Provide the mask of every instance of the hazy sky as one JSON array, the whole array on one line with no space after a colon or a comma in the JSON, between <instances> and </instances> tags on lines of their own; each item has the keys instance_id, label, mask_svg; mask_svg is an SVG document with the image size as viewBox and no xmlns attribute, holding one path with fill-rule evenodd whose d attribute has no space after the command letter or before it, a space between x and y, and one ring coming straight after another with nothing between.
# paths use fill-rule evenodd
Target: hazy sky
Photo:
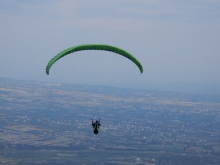
<instances>
[{"instance_id":1,"label":"hazy sky","mask_svg":"<svg viewBox=\"0 0 220 165\"><path fill-rule=\"evenodd\" d=\"M113 0L109 1L97 0L89 1L79 0L3 0L0 3L0 77L4 77L29 80L91 84L141 86L150 83L200 82L205 83L213 82L220 84L220 0ZM44 71L49 60L62 50L80 44L107 44L119 47L131 53L141 62L144 68L144 73L140 74L139 70L133 63L119 55L112 53L101 51L85 51L72 54L63 58L52 66L49 77Z\"/></svg>"}]
</instances>

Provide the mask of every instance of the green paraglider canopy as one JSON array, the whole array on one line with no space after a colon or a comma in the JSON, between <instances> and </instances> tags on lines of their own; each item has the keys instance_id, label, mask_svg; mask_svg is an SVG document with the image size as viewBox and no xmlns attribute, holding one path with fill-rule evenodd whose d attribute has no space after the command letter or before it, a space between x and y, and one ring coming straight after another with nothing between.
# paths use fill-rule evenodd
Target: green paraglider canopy
<instances>
[{"instance_id":1,"label":"green paraglider canopy","mask_svg":"<svg viewBox=\"0 0 220 165\"><path fill-rule=\"evenodd\" d=\"M84 50L101 50L113 52L117 54L119 54L127 58L137 65L137 66L142 74L143 72L143 68L140 62L132 55L124 50L121 49L113 46L108 45L96 44L88 44L84 45L80 45L72 47L69 48L64 50L59 53L48 62L46 69L46 72L49 76L49 72L52 65L61 58L71 53Z\"/></svg>"}]
</instances>

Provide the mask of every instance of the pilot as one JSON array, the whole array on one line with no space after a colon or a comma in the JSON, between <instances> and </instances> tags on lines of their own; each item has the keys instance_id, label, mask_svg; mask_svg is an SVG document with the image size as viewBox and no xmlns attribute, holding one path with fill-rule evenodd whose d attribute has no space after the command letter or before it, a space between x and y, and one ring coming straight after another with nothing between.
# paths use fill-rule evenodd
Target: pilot
<instances>
[{"instance_id":1,"label":"pilot","mask_svg":"<svg viewBox=\"0 0 220 165\"><path fill-rule=\"evenodd\" d=\"M94 123L92 119L91 118L92 122L93 130L94 134L98 135L96 134L98 134L99 126L101 126L100 121L100 119L95 121Z\"/></svg>"}]
</instances>

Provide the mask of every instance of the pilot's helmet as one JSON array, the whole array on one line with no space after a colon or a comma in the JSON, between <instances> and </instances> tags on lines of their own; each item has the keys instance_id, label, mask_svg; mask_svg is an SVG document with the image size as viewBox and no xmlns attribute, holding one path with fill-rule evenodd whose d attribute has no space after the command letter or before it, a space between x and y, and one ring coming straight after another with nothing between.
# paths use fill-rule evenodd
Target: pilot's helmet
<instances>
[{"instance_id":1,"label":"pilot's helmet","mask_svg":"<svg viewBox=\"0 0 220 165\"><path fill-rule=\"evenodd\" d=\"M99 123L97 119L96 122L97 123Z\"/></svg>"}]
</instances>

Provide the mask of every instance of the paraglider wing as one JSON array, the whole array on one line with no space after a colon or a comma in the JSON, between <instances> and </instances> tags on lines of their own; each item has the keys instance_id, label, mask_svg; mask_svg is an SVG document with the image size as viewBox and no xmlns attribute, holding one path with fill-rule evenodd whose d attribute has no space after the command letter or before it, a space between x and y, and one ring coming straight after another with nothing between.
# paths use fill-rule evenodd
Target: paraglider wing
<instances>
[{"instance_id":1,"label":"paraglider wing","mask_svg":"<svg viewBox=\"0 0 220 165\"><path fill-rule=\"evenodd\" d=\"M64 50L56 55L56 56L51 59L47 65L46 70L46 72L49 76L49 72L51 67L56 61L65 56L71 53L84 50L101 50L113 52L117 54L119 54L127 58L137 65L137 66L142 74L143 72L143 68L140 62L133 56L129 53L124 50L121 49L113 46L108 45L92 44L89 44L85 45L80 45L72 47L69 48Z\"/></svg>"}]
</instances>

